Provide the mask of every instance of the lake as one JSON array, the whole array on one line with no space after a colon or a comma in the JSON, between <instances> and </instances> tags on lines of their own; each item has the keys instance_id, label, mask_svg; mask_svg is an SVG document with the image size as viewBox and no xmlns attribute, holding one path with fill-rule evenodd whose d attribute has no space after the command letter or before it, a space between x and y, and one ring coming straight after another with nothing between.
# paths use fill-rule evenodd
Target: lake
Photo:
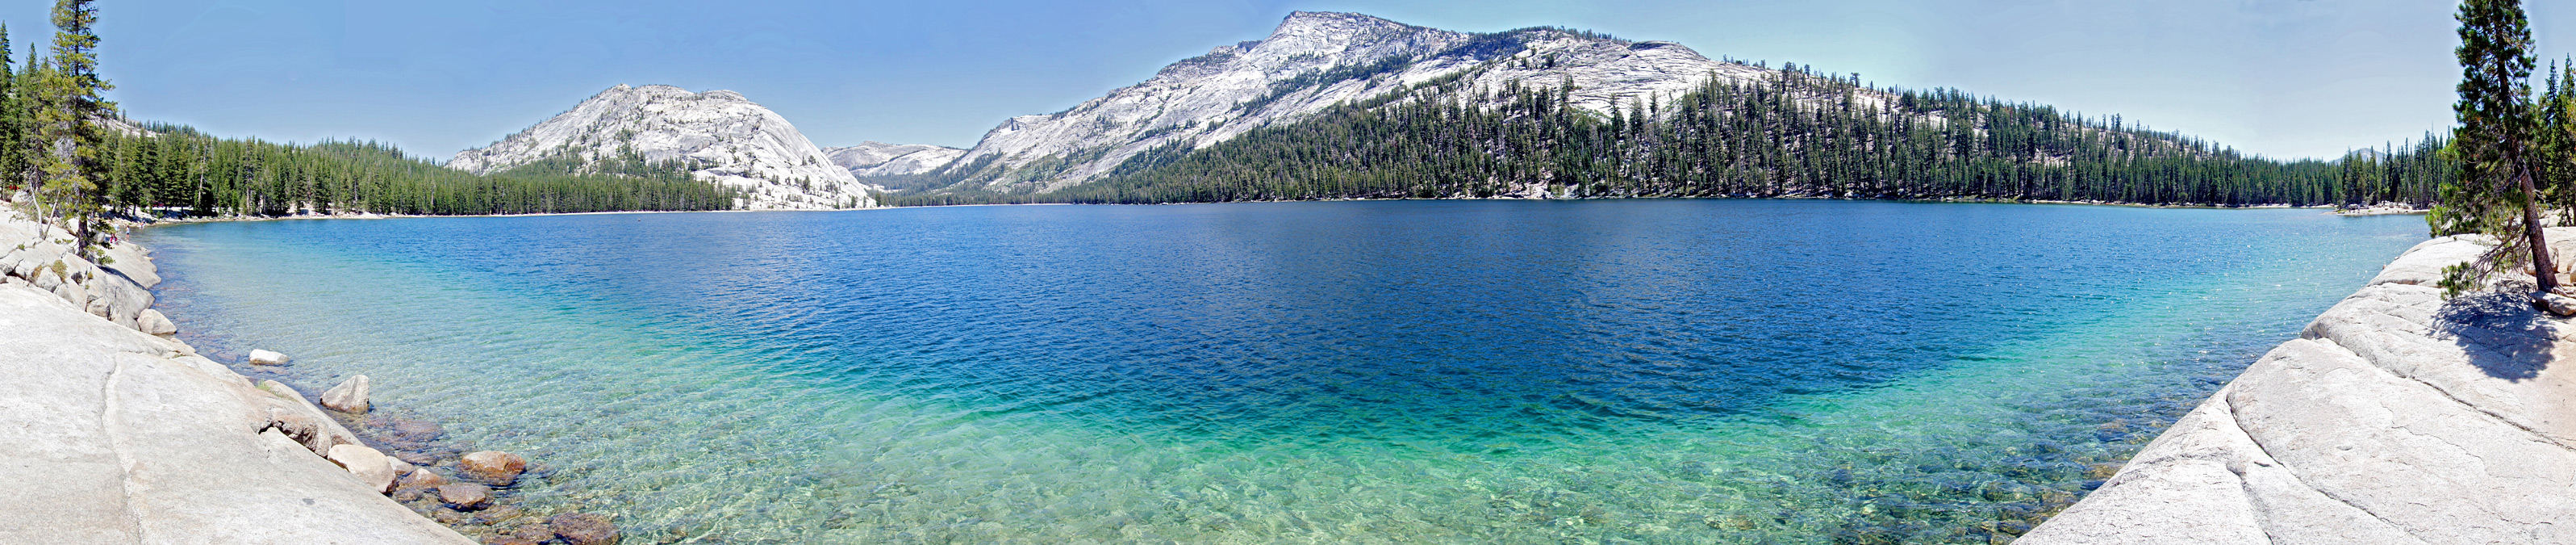
<instances>
[{"instance_id":1,"label":"lake","mask_svg":"<svg viewBox=\"0 0 2576 545\"><path fill-rule=\"evenodd\" d=\"M1789 200L1636 200L1630 201L1370 201L1147 206L944 207L822 213L696 213L200 223L145 230L165 277L160 302L195 346L224 362L261 347L297 357L287 369L238 369L316 392L351 374L371 375L380 412L439 422L458 443L521 453L542 466L514 500L533 510L583 509L613 514L633 543L926 542L1982 543L2015 533L2083 494L2157 432L2427 234L2421 216L2341 218L2316 211Z\"/></svg>"}]
</instances>

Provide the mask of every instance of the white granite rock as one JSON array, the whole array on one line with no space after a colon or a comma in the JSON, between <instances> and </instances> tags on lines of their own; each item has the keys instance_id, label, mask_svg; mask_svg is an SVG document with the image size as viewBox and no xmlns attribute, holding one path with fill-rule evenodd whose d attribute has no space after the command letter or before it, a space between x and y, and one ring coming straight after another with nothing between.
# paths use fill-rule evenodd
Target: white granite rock
<instances>
[{"instance_id":1,"label":"white granite rock","mask_svg":"<svg viewBox=\"0 0 2576 545\"><path fill-rule=\"evenodd\" d=\"M167 316L155 309L144 309L137 318L137 329L147 334L160 335L175 335L178 327Z\"/></svg>"},{"instance_id":2,"label":"white granite rock","mask_svg":"<svg viewBox=\"0 0 2576 545\"><path fill-rule=\"evenodd\" d=\"M352 444L333 446L328 452L327 459L345 469L363 484L380 493L389 492L397 476L392 459L371 448Z\"/></svg>"},{"instance_id":3,"label":"white granite rock","mask_svg":"<svg viewBox=\"0 0 2576 545\"><path fill-rule=\"evenodd\" d=\"M117 543L172 544L222 543L467 544L473 541L416 514L351 478L350 474L269 426L271 403L287 403L248 385L241 376L173 349L172 342L102 320L50 294L19 285L0 286L0 373L12 378L0 383L0 472L10 476L12 485L0 488L0 541L34 543Z\"/></svg>"},{"instance_id":4,"label":"white granite rock","mask_svg":"<svg viewBox=\"0 0 2576 545\"><path fill-rule=\"evenodd\" d=\"M369 399L370 391L369 377L365 375L356 375L325 391L320 398L320 404L324 407L341 412L362 414L368 411L370 407Z\"/></svg>"},{"instance_id":5,"label":"white granite rock","mask_svg":"<svg viewBox=\"0 0 2576 545\"><path fill-rule=\"evenodd\" d=\"M2230 542L2343 544L2576 543L2576 482L2576 366L2556 361L2576 349L2570 323L2533 310L2521 293L2490 293L2445 300L2437 284L2442 268L2478 256L2486 238L2445 236L2411 248L2368 285L2320 315L2298 339L2280 345L2150 444L2098 490L2015 542L2030 545ZM2552 229L2553 246L2576 233Z\"/></svg>"},{"instance_id":6,"label":"white granite rock","mask_svg":"<svg viewBox=\"0 0 2576 545\"><path fill-rule=\"evenodd\" d=\"M248 363L255 365L285 365L289 360L285 355L277 352L261 349L254 349L249 354Z\"/></svg>"}]
</instances>

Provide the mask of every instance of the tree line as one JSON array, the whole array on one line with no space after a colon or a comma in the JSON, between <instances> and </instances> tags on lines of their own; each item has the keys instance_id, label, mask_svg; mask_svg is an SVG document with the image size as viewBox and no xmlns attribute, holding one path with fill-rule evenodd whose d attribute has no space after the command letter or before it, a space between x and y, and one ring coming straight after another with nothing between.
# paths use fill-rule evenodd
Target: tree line
<instances>
[{"instance_id":1,"label":"tree line","mask_svg":"<svg viewBox=\"0 0 2576 545\"><path fill-rule=\"evenodd\" d=\"M1631 97L1601 113L1575 107L1572 83L1474 88L1455 75L1370 99L1340 104L1298 123L1262 128L1202 149L1176 142L1135 155L1093 182L1044 194L939 192L925 182L894 201L910 205L997 202L1156 203L1355 198L1478 198L1542 192L1559 197L1803 197L2070 201L2219 206L2380 204L2431 205L2451 167L2438 151L2447 144L2443 136L2351 153L2338 160L2281 161L2248 155L2200 139L2128 125L2117 116L2091 119L2037 104L2007 102L1948 89L1883 89L1791 64L1755 82L1716 77L1677 97ZM993 165L953 165L924 181L947 182L957 173L993 171Z\"/></svg>"},{"instance_id":2,"label":"tree line","mask_svg":"<svg viewBox=\"0 0 2576 545\"><path fill-rule=\"evenodd\" d=\"M740 192L691 177L692 164L647 162L631 152L587 164L568 153L499 173L478 175L455 171L376 142L328 141L306 145L213 137L186 127L132 124L103 93L115 87L97 72L97 11L91 0L58 0L50 15L56 30L49 55L31 51L16 68L6 26L0 26L0 197L36 220L68 228L85 254L94 251L113 218L151 216L277 215L298 213L481 214L727 209L737 205Z\"/></svg>"}]
</instances>

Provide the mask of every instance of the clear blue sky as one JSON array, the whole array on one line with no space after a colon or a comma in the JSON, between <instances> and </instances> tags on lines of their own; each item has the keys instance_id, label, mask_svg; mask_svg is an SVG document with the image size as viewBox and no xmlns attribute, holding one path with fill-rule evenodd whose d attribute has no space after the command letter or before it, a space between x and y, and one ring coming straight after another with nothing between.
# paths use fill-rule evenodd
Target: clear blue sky
<instances>
[{"instance_id":1,"label":"clear blue sky","mask_svg":"<svg viewBox=\"0 0 2576 545\"><path fill-rule=\"evenodd\" d=\"M784 115L820 145L849 145L863 140L967 146L1007 116L1052 112L1148 77L1163 65L1222 44L1261 38L1291 10L1360 12L1425 26L1473 32L1547 24L1596 30L1631 39L1678 41L1707 55L1794 62L1911 88L1942 86L2124 118L2277 157L2327 156L2448 126L2456 72L2451 4L2428 0L1654 1L1643 2L1394 0L1059 2L673 2L657 0L448 0L436 2L276 0L102 0L103 70L120 88L110 93L134 118L190 124L216 134L296 141L345 136L384 140L433 158L489 143L620 82L736 90ZM2544 58L2576 52L2576 4L2540 1L2529 7ZM0 9L21 54L49 38L45 0L16 0Z\"/></svg>"}]
</instances>

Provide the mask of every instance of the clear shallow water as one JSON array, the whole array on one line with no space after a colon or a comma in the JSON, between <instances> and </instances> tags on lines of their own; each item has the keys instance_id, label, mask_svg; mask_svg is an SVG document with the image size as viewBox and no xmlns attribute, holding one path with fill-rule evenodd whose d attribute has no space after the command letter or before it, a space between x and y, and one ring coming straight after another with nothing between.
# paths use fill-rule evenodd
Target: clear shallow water
<instances>
[{"instance_id":1,"label":"clear shallow water","mask_svg":"<svg viewBox=\"0 0 2576 545\"><path fill-rule=\"evenodd\" d=\"M552 471L523 487L528 506L609 511L641 542L1497 542L1630 541L1668 543L1983 542L2082 494L2090 480L2425 234L2420 217L2337 218L2308 210L2164 210L2111 207L1810 201L1599 201L1593 202L1345 202L1126 207L967 207L836 213L733 213L219 223L154 228L145 234L167 276L162 302L202 349L220 356L262 346L299 357L283 378L311 391L352 373L372 375L380 408L435 419L465 443L526 453Z\"/></svg>"}]
</instances>

